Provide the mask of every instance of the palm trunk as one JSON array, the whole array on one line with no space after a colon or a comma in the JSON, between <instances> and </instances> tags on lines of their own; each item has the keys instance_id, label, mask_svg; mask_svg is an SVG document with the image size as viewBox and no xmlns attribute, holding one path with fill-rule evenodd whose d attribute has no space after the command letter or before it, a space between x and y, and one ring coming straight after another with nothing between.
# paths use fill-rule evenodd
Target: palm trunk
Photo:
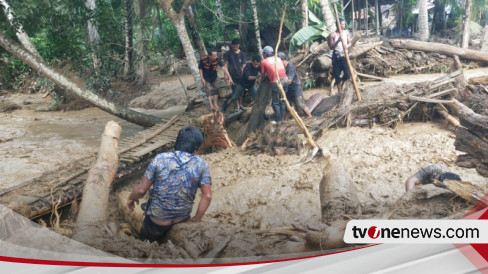
<instances>
[{"instance_id":1,"label":"palm trunk","mask_svg":"<svg viewBox=\"0 0 488 274\"><path fill-rule=\"evenodd\" d=\"M422 41L427 41L429 37L428 18L427 5L427 1L425 0L419 0L419 17L418 21L419 29L419 40Z\"/></svg>"},{"instance_id":2,"label":"palm trunk","mask_svg":"<svg viewBox=\"0 0 488 274\"><path fill-rule=\"evenodd\" d=\"M240 2L239 15L239 24L240 40L241 42L240 47L245 51L249 50L248 49L247 47L248 45L247 41L248 31L246 20L247 0L241 0Z\"/></svg>"},{"instance_id":3,"label":"palm trunk","mask_svg":"<svg viewBox=\"0 0 488 274\"><path fill-rule=\"evenodd\" d=\"M469 40L470 34L469 28L472 11L472 0L466 0L465 5L465 17L463 29L462 45L461 47L465 49L468 48L469 44Z\"/></svg>"},{"instance_id":4,"label":"palm trunk","mask_svg":"<svg viewBox=\"0 0 488 274\"><path fill-rule=\"evenodd\" d=\"M203 40L200 34L200 31L194 15L191 6L188 9L187 16L189 24L192 30L191 32L194 39L193 39L198 48L201 57L207 56L208 54Z\"/></svg>"},{"instance_id":5,"label":"palm trunk","mask_svg":"<svg viewBox=\"0 0 488 274\"><path fill-rule=\"evenodd\" d=\"M18 24L14 24L14 13L13 11L6 1L7 0L0 0L0 5L3 5L4 9L4 11L11 26L15 28L17 25L18 27L16 30L16 35L19 40L24 47L25 48L34 55L42 59L40 55L33 44L31 42L28 36L24 31L22 25Z\"/></svg>"},{"instance_id":6,"label":"palm trunk","mask_svg":"<svg viewBox=\"0 0 488 274\"><path fill-rule=\"evenodd\" d=\"M21 60L39 73L48 78L62 88L84 99L98 107L118 117L142 126L148 127L160 122L162 120L153 116L143 114L117 105L102 98L97 95L82 88L64 76L58 73L42 61L37 58L32 54L12 41L1 32L0 33L0 46Z\"/></svg>"},{"instance_id":7,"label":"palm trunk","mask_svg":"<svg viewBox=\"0 0 488 274\"><path fill-rule=\"evenodd\" d=\"M304 28L308 26L308 0L303 0L301 1L302 15L303 19L302 24L302 28ZM307 40L303 45L304 50L307 52L309 51L309 44Z\"/></svg>"},{"instance_id":8,"label":"palm trunk","mask_svg":"<svg viewBox=\"0 0 488 274\"><path fill-rule=\"evenodd\" d=\"M259 23L256 5L256 0L251 0L251 4L254 20L255 33L257 42L258 51L261 57L262 59L263 57L261 51L262 47L260 35Z\"/></svg>"},{"instance_id":9,"label":"palm trunk","mask_svg":"<svg viewBox=\"0 0 488 274\"><path fill-rule=\"evenodd\" d=\"M368 34L369 23L368 16L369 16L368 12L369 8L368 0L365 0L365 5L364 20L365 24L366 36L367 37L369 33Z\"/></svg>"},{"instance_id":10,"label":"palm trunk","mask_svg":"<svg viewBox=\"0 0 488 274\"><path fill-rule=\"evenodd\" d=\"M90 17L87 21L88 36L90 47L91 47L93 64L95 71L95 72L98 76L100 69L100 63L98 59L98 51L99 39L98 28L95 21L94 17L96 9L96 4L95 0L87 0L85 4L85 5L89 11L90 15Z\"/></svg>"},{"instance_id":11,"label":"palm trunk","mask_svg":"<svg viewBox=\"0 0 488 274\"><path fill-rule=\"evenodd\" d=\"M336 27L334 17L330 8L330 4L328 0L320 0L320 3L324 20L328 29L332 32L334 32L336 31Z\"/></svg>"},{"instance_id":12,"label":"palm trunk","mask_svg":"<svg viewBox=\"0 0 488 274\"><path fill-rule=\"evenodd\" d=\"M222 29L222 34L225 41L225 29L224 16L222 8L222 5L220 0L216 0L215 2L217 7L217 14L220 21L221 31Z\"/></svg>"},{"instance_id":13,"label":"palm trunk","mask_svg":"<svg viewBox=\"0 0 488 274\"><path fill-rule=\"evenodd\" d=\"M125 62L124 69L124 77L128 77L128 76L131 72L133 69L133 30L132 25L133 7L132 9L133 0L125 0L125 10L126 14L125 23L125 54L124 58Z\"/></svg>"},{"instance_id":14,"label":"palm trunk","mask_svg":"<svg viewBox=\"0 0 488 274\"><path fill-rule=\"evenodd\" d=\"M139 23L137 27L137 39L138 63L138 67L136 73L136 80L139 86L143 86L147 79L148 69L146 61L146 47L144 39L144 28L143 19L145 12L143 0L138 0L136 6L136 13Z\"/></svg>"},{"instance_id":15,"label":"palm trunk","mask_svg":"<svg viewBox=\"0 0 488 274\"><path fill-rule=\"evenodd\" d=\"M171 5L174 0L159 0L158 3L168 16L174 25L179 37L182 44L183 49L185 53L188 65L190 69L196 85L197 89L203 99L206 97L202 90L202 86L198 66L197 61L195 56L193 47L189 38L186 28L184 20L184 15L187 8L192 4L196 2L196 0L185 0L178 15Z\"/></svg>"},{"instance_id":16,"label":"palm trunk","mask_svg":"<svg viewBox=\"0 0 488 274\"><path fill-rule=\"evenodd\" d=\"M375 0L375 13L376 29L376 33L379 37L380 33L379 19L381 16L381 12L380 7L378 1L379 0Z\"/></svg>"}]
</instances>

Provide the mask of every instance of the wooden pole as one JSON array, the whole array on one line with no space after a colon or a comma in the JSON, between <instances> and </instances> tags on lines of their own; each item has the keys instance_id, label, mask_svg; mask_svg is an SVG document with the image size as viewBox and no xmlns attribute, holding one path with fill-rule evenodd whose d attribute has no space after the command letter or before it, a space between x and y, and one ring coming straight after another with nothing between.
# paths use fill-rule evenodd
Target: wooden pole
<instances>
[{"instance_id":1,"label":"wooden pole","mask_svg":"<svg viewBox=\"0 0 488 274\"><path fill-rule=\"evenodd\" d=\"M358 89L355 75L351 63L349 59L348 51L346 45L347 41L345 41L342 39L341 38L341 42L343 46L345 56L348 66L351 76L352 82L353 80L354 87L358 101L361 101L361 97ZM342 37L342 31L340 21L338 15L337 7L335 1L334 3L334 8L335 12L336 20L338 26L340 37Z\"/></svg>"},{"instance_id":2,"label":"wooden pole","mask_svg":"<svg viewBox=\"0 0 488 274\"><path fill-rule=\"evenodd\" d=\"M308 143L312 146L314 150L313 155L316 154L319 148L315 143L305 124L296 112L291 106L286 98L286 94L279 80L279 75L277 65L277 54L280 43L282 31L283 24L287 5L285 3L284 7L280 26L278 39L274 54L275 62L275 70L276 76L278 80L277 83L282 96L286 106L288 110L301 129L304 133L307 139ZM337 14L337 9L336 12Z\"/></svg>"}]
</instances>

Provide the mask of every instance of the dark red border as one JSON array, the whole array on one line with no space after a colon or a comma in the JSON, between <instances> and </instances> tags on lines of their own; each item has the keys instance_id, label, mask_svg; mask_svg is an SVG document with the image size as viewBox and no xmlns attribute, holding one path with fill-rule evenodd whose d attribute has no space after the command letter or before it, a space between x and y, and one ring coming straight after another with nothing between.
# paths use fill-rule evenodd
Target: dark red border
<instances>
[{"instance_id":1,"label":"dark red border","mask_svg":"<svg viewBox=\"0 0 488 274\"><path fill-rule=\"evenodd\" d=\"M32 259L24 258L20 258L4 256L0 256L0 261L18 263L32 264L49 265L75 266L98 267L130 267L145 268L143 267L152 268L168 268L172 267L181 268L206 267L236 266L241 265L246 265L261 264L282 262L313 258L330 255L348 252L362 249L378 245L380 244L371 245L347 250L324 254L309 256L305 257L293 258L269 261L250 262L238 263L214 264L161 264L127 263L114 263L92 262L61 261L53 260Z\"/></svg>"}]
</instances>

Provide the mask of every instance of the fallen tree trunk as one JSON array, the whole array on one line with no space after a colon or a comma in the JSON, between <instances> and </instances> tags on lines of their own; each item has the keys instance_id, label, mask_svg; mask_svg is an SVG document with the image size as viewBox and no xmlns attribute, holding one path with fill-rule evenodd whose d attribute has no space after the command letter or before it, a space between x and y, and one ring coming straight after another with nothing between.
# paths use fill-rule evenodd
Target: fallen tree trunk
<instances>
[{"instance_id":1,"label":"fallen tree trunk","mask_svg":"<svg viewBox=\"0 0 488 274\"><path fill-rule=\"evenodd\" d=\"M80 87L66 77L54 70L42 61L37 58L31 53L19 46L0 31L0 46L2 47L28 65L37 72L48 78L56 84L66 90L102 109L118 117L128 121L145 127L149 127L161 122L159 118L134 111L130 109L119 106L102 98L95 94Z\"/></svg>"},{"instance_id":2,"label":"fallen tree trunk","mask_svg":"<svg viewBox=\"0 0 488 274\"><path fill-rule=\"evenodd\" d=\"M271 99L271 83L267 81L263 81L259 86L259 88L256 94L256 98L254 106L252 108L251 116L248 124L246 132L246 136L255 131L263 126L264 122L264 116L266 107L270 103Z\"/></svg>"},{"instance_id":3,"label":"fallen tree trunk","mask_svg":"<svg viewBox=\"0 0 488 274\"><path fill-rule=\"evenodd\" d=\"M444 55L453 56L457 55L461 58L469 60L484 62L488 62L488 53L476 50L464 49L457 47L439 43L427 42L423 42L411 40L391 39L389 42L393 47L413 50L417 50L427 52L432 52Z\"/></svg>"},{"instance_id":4,"label":"fallen tree trunk","mask_svg":"<svg viewBox=\"0 0 488 274\"><path fill-rule=\"evenodd\" d=\"M483 85L488 86L488 76L482 76L478 77L474 77L469 79L468 82L471 85L476 85L480 84Z\"/></svg>"},{"instance_id":5,"label":"fallen tree trunk","mask_svg":"<svg viewBox=\"0 0 488 274\"><path fill-rule=\"evenodd\" d=\"M466 152L470 154L488 166L488 143L469 131L461 127L456 130L455 148L460 151Z\"/></svg>"},{"instance_id":6,"label":"fallen tree trunk","mask_svg":"<svg viewBox=\"0 0 488 274\"><path fill-rule=\"evenodd\" d=\"M110 190L111 185L118 167L118 141L120 137L121 127L113 121L109 121L106 126L103 134L99 151L96 163L89 171L87 180L84 187L83 193L83 197L77 219L77 226L72 238L82 242L87 242L94 238L94 230L99 223L106 221L108 214L107 210Z\"/></svg>"},{"instance_id":7,"label":"fallen tree trunk","mask_svg":"<svg viewBox=\"0 0 488 274\"><path fill-rule=\"evenodd\" d=\"M342 167L333 166L329 170L322 178L319 185L320 201L321 209L322 223L329 224L336 220L344 218L347 215L353 215L360 212L360 202L357 195L357 191L354 187L351 180Z\"/></svg>"},{"instance_id":8,"label":"fallen tree trunk","mask_svg":"<svg viewBox=\"0 0 488 274\"><path fill-rule=\"evenodd\" d=\"M375 43L369 43L358 45L357 45L349 51L349 55L350 59L358 57L379 46L383 43L382 42L379 42ZM324 56L319 56L314 62L314 69L315 71L319 71L328 70L332 68L332 61L330 57L323 55Z\"/></svg>"}]
</instances>

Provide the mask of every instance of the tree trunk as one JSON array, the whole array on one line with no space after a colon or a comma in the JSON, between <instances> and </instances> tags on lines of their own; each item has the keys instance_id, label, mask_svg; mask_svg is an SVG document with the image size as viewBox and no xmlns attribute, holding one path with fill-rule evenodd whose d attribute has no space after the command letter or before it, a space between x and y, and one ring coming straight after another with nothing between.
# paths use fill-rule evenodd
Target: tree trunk
<instances>
[{"instance_id":1,"label":"tree trunk","mask_svg":"<svg viewBox=\"0 0 488 274\"><path fill-rule=\"evenodd\" d=\"M463 26L463 31L462 42L461 46L463 49L467 49L469 45L470 32L469 28L471 19L472 9L472 0L466 0L465 5L465 18Z\"/></svg>"},{"instance_id":2,"label":"tree trunk","mask_svg":"<svg viewBox=\"0 0 488 274\"><path fill-rule=\"evenodd\" d=\"M487 24L482 31L481 40L481 51L483 52L487 52L488 50L488 24Z\"/></svg>"},{"instance_id":3,"label":"tree trunk","mask_svg":"<svg viewBox=\"0 0 488 274\"><path fill-rule=\"evenodd\" d=\"M245 51L249 50L248 49L248 42L247 44L248 30L246 21L247 1L249 0L240 0L239 15L239 23L240 41L240 47Z\"/></svg>"},{"instance_id":4,"label":"tree trunk","mask_svg":"<svg viewBox=\"0 0 488 274\"><path fill-rule=\"evenodd\" d=\"M168 16L174 25L179 37L182 44L183 49L185 53L187 61L196 85L198 91L202 98L206 97L202 89L202 85L199 72L197 61L195 56L193 47L189 38L188 33L185 26L184 19L184 15L187 8L192 4L196 2L196 0L186 0L183 4L178 15L171 5L174 0L159 0L158 3Z\"/></svg>"},{"instance_id":5,"label":"tree trunk","mask_svg":"<svg viewBox=\"0 0 488 274\"><path fill-rule=\"evenodd\" d=\"M192 30L191 31L193 38L194 41L197 46L200 56L203 57L208 55L204 42L200 34L200 31L194 15L191 6L188 9L187 15L188 21Z\"/></svg>"},{"instance_id":6,"label":"tree trunk","mask_svg":"<svg viewBox=\"0 0 488 274\"><path fill-rule=\"evenodd\" d=\"M376 33L379 37L380 35L380 24L379 20L381 16L381 12L380 7L378 1L379 0L375 0L375 17Z\"/></svg>"},{"instance_id":7,"label":"tree trunk","mask_svg":"<svg viewBox=\"0 0 488 274\"><path fill-rule=\"evenodd\" d=\"M221 0L217 0L215 1L217 8L217 13L220 23L219 21L220 28L221 26L222 35L225 41L225 23L224 16L222 8Z\"/></svg>"},{"instance_id":8,"label":"tree trunk","mask_svg":"<svg viewBox=\"0 0 488 274\"><path fill-rule=\"evenodd\" d=\"M263 58L261 51L262 47L260 34L259 23L256 5L256 0L251 0L251 5L253 14L255 31L256 38L259 55Z\"/></svg>"},{"instance_id":9,"label":"tree trunk","mask_svg":"<svg viewBox=\"0 0 488 274\"><path fill-rule=\"evenodd\" d=\"M328 29L332 32L335 32L336 30L336 26L335 22L334 17L331 10L329 1L327 0L320 0L320 3L324 20Z\"/></svg>"},{"instance_id":10,"label":"tree trunk","mask_svg":"<svg viewBox=\"0 0 488 274\"><path fill-rule=\"evenodd\" d=\"M137 43L136 41L138 52L138 67L136 73L136 81L139 86L143 86L147 80L148 72L148 66L146 60L147 56L144 35L144 21L142 20L145 15L145 10L143 0L137 0L136 5L136 13L139 23L137 27Z\"/></svg>"},{"instance_id":11,"label":"tree trunk","mask_svg":"<svg viewBox=\"0 0 488 274\"><path fill-rule=\"evenodd\" d=\"M456 135L455 146L456 150L466 152L470 154L479 160L482 164L488 165L488 143L478 136L466 129L462 127L458 127L456 131Z\"/></svg>"},{"instance_id":12,"label":"tree trunk","mask_svg":"<svg viewBox=\"0 0 488 274\"><path fill-rule=\"evenodd\" d=\"M366 38L369 34L369 17L368 19L369 13L368 15L369 7L368 0L364 0L365 2L365 7L364 18L366 34Z\"/></svg>"},{"instance_id":13,"label":"tree trunk","mask_svg":"<svg viewBox=\"0 0 488 274\"><path fill-rule=\"evenodd\" d=\"M125 49L124 62L125 60L124 69L124 77L128 77L131 72L132 72L133 68L133 29L132 25L133 11L133 0L125 0Z\"/></svg>"},{"instance_id":14,"label":"tree trunk","mask_svg":"<svg viewBox=\"0 0 488 274\"><path fill-rule=\"evenodd\" d=\"M25 48L35 56L38 57L42 59L42 58L38 52L35 47L31 42L27 34L23 31L23 26L18 23L17 24L18 28L16 30L16 35L19 40L24 47ZM14 24L14 13L12 9L5 0L0 0L0 5L3 5L4 9L4 11L11 26L15 28L16 24Z\"/></svg>"},{"instance_id":15,"label":"tree trunk","mask_svg":"<svg viewBox=\"0 0 488 274\"><path fill-rule=\"evenodd\" d=\"M263 126L264 122L264 116L266 107L271 100L271 84L267 81L263 81L259 86L256 97L255 104L252 109L251 116L247 128L246 133L246 137L250 134Z\"/></svg>"},{"instance_id":16,"label":"tree trunk","mask_svg":"<svg viewBox=\"0 0 488 274\"><path fill-rule=\"evenodd\" d=\"M360 210L360 202L357 193L349 176L341 166L332 166L326 174L322 178L319 184L320 203L321 209L322 222L326 224L345 217L345 216L357 214Z\"/></svg>"},{"instance_id":17,"label":"tree trunk","mask_svg":"<svg viewBox=\"0 0 488 274\"><path fill-rule=\"evenodd\" d=\"M401 48L413 50L418 50L428 52L432 52L444 55L452 56L457 55L461 58L469 60L477 61L482 62L488 62L488 53L475 50L464 49L457 47L439 43L427 42L423 42L411 40L392 39L388 42L394 47L397 48Z\"/></svg>"},{"instance_id":18,"label":"tree trunk","mask_svg":"<svg viewBox=\"0 0 488 274\"><path fill-rule=\"evenodd\" d=\"M302 28L304 28L308 26L308 12L309 14L308 5L308 0L302 0L301 3L302 20ZM309 51L309 43L307 40L303 45L303 49L307 52ZM254 1L256 0L252 0Z\"/></svg>"},{"instance_id":19,"label":"tree trunk","mask_svg":"<svg viewBox=\"0 0 488 274\"><path fill-rule=\"evenodd\" d=\"M96 4L96 0L87 0L85 4L86 7L89 11L90 15L88 21L87 19L88 38L92 53L93 66L95 71L96 75L99 75L100 69L100 63L98 57L99 36L98 32L98 28L95 20Z\"/></svg>"},{"instance_id":20,"label":"tree trunk","mask_svg":"<svg viewBox=\"0 0 488 274\"><path fill-rule=\"evenodd\" d=\"M356 18L355 3L354 5L355 0L351 0L352 17L352 28L353 36L356 32L356 30L355 19Z\"/></svg>"},{"instance_id":21,"label":"tree trunk","mask_svg":"<svg viewBox=\"0 0 488 274\"><path fill-rule=\"evenodd\" d=\"M419 30L419 37L420 41L427 41L429 37L428 19L427 4L427 0L419 0L419 16L418 20Z\"/></svg>"},{"instance_id":22,"label":"tree trunk","mask_svg":"<svg viewBox=\"0 0 488 274\"><path fill-rule=\"evenodd\" d=\"M120 126L113 121L109 121L106 125L103 133L96 163L89 171L87 180L84 187L82 200L77 218L77 225L72 238L81 242L88 242L94 238L97 226L106 221L108 214L108 204L110 191L112 182L118 167L118 141L122 130Z\"/></svg>"},{"instance_id":23,"label":"tree trunk","mask_svg":"<svg viewBox=\"0 0 488 274\"><path fill-rule=\"evenodd\" d=\"M162 120L153 116L147 115L122 107L118 106L113 103L106 100L93 93L81 88L67 78L55 71L43 62L36 58L32 54L16 44L7 37L0 31L0 46L2 47L17 57L39 73L48 78L56 84L61 87L84 99L98 107L118 117L142 126L148 127L160 122Z\"/></svg>"}]
</instances>

